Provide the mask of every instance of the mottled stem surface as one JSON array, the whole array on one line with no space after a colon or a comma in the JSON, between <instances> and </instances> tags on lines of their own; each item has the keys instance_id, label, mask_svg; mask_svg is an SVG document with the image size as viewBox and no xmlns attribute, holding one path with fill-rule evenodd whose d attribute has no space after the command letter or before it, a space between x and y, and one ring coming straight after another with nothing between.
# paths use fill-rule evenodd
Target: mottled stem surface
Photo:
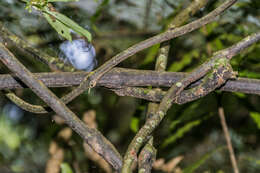
<instances>
[{"instance_id":1,"label":"mottled stem surface","mask_svg":"<svg viewBox=\"0 0 260 173\"><path fill-rule=\"evenodd\" d=\"M151 137L147 143L141 151L138 157L138 166L138 172L141 173L150 173L152 169L152 165L156 158L156 150L153 145L153 137ZM208 0L197 0L199 1L194 1L190 3L188 7L183 10L177 15L172 19L171 23L167 26L167 30L173 29L180 26L201 8L206 5L207 1ZM164 71L166 70L169 53L170 47L169 41L168 41L161 44L160 47L158 55L156 59L155 71ZM149 119L149 115L155 113L151 112L151 111L158 107L158 104L154 103L149 103L148 105L148 109L146 118ZM157 87L156 91L161 91L161 89Z\"/></svg>"},{"instance_id":2,"label":"mottled stem surface","mask_svg":"<svg viewBox=\"0 0 260 173\"><path fill-rule=\"evenodd\" d=\"M163 33L150 38L130 47L124 51L115 56L105 63L91 74L85 78L83 82L80 85L80 86L75 89L61 99L66 101L66 102L70 101L79 95L87 89L95 86L96 85L98 80L106 73L121 62L125 60L129 57L135 54L140 51L145 49L155 44L161 43L163 42L180 36L195 30L215 20L217 16L221 14L232 5L237 1L235 0L228 0L207 15L195 21L180 27L170 30L167 31Z\"/></svg>"},{"instance_id":3,"label":"mottled stem surface","mask_svg":"<svg viewBox=\"0 0 260 173\"><path fill-rule=\"evenodd\" d=\"M243 49L247 47L251 44L259 40L260 38L260 32L251 35L243 39L243 40L229 48L216 52L210 60L204 63L192 72L186 77L175 84L170 88L162 99L156 112L151 118L147 120L144 126L139 130L137 134L134 138L129 146L127 151L124 157L123 173L131 172L131 167L133 163L134 158L133 156L138 152L140 148L147 139L147 138L159 124L166 114L166 113L176 99L180 98L180 93L189 85L199 79L204 78L206 84L209 79L214 80L212 88L214 89L223 84L229 79L235 77L236 73L234 73L230 64L229 63L230 59L237 54ZM199 93L203 93L203 89L201 92L199 89ZM241 46L245 44L247 46ZM241 49L238 47L243 47ZM246 43L250 42L250 44Z\"/></svg>"},{"instance_id":4,"label":"mottled stem surface","mask_svg":"<svg viewBox=\"0 0 260 173\"><path fill-rule=\"evenodd\" d=\"M120 170L122 165L122 159L120 155L114 147L98 130L89 128L86 124L79 119L65 104L55 95L25 67L15 58L13 54L6 49L4 45L0 43L0 60L20 79L37 95L49 106L60 116L65 120L67 124L85 140L89 145L109 163L110 163L115 170Z\"/></svg>"}]
</instances>

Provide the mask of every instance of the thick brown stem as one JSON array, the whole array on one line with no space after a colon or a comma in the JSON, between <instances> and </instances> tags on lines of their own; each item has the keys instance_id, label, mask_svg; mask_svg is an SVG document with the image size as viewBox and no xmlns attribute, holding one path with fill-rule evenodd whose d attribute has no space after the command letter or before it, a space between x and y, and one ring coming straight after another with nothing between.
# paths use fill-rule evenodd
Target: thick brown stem
<instances>
[{"instance_id":1,"label":"thick brown stem","mask_svg":"<svg viewBox=\"0 0 260 173\"><path fill-rule=\"evenodd\" d=\"M163 33L156 36L150 38L135 45L134 45L112 58L96 70L93 73L86 77L79 87L78 87L68 94L61 99L65 101L66 102L68 102L72 100L83 92L87 89L95 86L96 85L98 80L106 73L121 62L125 60L129 57L135 54L140 51L145 49L155 44L161 43L168 40L175 38L190 32L203 26L215 20L215 18L221 14L232 5L237 1L235 0L229 0L223 3L223 4L207 15L195 21L181 27L171 30L169 30Z\"/></svg>"},{"instance_id":2,"label":"thick brown stem","mask_svg":"<svg viewBox=\"0 0 260 173\"><path fill-rule=\"evenodd\" d=\"M69 126L83 138L90 146L108 162L112 165L115 170L120 170L122 165L122 159L120 155L114 147L98 130L89 128L86 124L79 119L68 107L41 82L15 58L13 54L6 49L4 45L0 43L0 60L20 79L29 87L49 106L59 115L63 118Z\"/></svg>"}]
</instances>

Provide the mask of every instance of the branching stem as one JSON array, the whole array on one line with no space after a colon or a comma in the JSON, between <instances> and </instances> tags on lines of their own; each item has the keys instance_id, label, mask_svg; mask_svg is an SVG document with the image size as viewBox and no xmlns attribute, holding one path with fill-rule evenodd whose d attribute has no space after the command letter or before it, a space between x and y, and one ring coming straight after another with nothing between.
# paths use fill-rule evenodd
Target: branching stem
<instances>
[{"instance_id":1,"label":"branching stem","mask_svg":"<svg viewBox=\"0 0 260 173\"><path fill-rule=\"evenodd\" d=\"M208 75L212 76L215 81L215 85L211 86L214 88L223 84L230 78L234 78L236 74L232 71L232 67L229 63L230 59L241 51L240 47L245 48L249 46L248 42L252 43L258 41L260 38L260 31L247 37L238 43L234 45L229 48L216 52L210 60L204 63L188 75L188 76L176 83L170 88L162 99L157 110L155 114L151 116L151 118L146 121L144 126L140 129L130 144L124 157L124 162L122 170L123 173L131 172L131 165L133 164L134 156L136 155L140 148L147 139L147 138L159 124L166 114L166 113L175 101L175 100L179 98L180 94L187 86L196 81L204 77L208 78ZM241 46L246 45L248 46Z\"/></svg>"},{"instance_id":2,"label":"branching stem","mask_svg":"<svg viewBox=\"0 0 260 173\"><path fill-rule=\"evenodd\" d=\"M221 14L232 5L237 1L235 0L228 0L207 15L195 21L185 25L181 27L176 28L172 30L169 30L163 33L150 38L130 47L124 51L115 56L105 63L91 74L85 78L83 82L81 83L79 87L78 87L62 98L62 100L66 103L72 100L83 92L87 89L96 86L98 80L106 73L121 62L125 60L129 57L155 44L161 43L168 40L175 38L188 33L197 29L215 20L217 16Z\"/></svg>"},{"instance_id":3,"label":"branching stem","mask_svg":"<svg viewBox=\"0 0 260 173\"><path fill-rule=\"evenodd\" d=\"M86 141L89 145L109 163L110 163L115 170L120 170L122 165L122 159L120 155L115 148L98 130L90 128L83 122L55 95L40 81L24 66L20 63L8 49L6 49L4 45L0 42L0 60L19 78L29 87L31 88L33 92L37 95L49 106L60 116L64 119L66 123Z\"/></svg>"}]
</instances>

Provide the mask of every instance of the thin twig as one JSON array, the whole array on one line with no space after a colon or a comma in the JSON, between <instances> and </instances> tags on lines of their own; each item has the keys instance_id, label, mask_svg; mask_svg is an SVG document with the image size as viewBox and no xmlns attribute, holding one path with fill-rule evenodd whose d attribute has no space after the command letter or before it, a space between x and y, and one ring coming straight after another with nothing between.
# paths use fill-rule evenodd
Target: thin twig
<instances>
[{"instance_id":1,"label":"thin twig","mask_svg":"<svg viewBox=\"0 0 260 173\"><path fill-rule=\"evenodd\" d=\"M231 66L227 65L226 66L222 66L216 69L213 69L211 73L207 74L208 75L201 79L201 83L198 85L192 88L184 90L179 93L179 96L172 100L175 103L179 104L183 104L200 98L208 94L213 91L217 88L224 84L222 83L227 80L235 77L235 73L233 73ZM144 98L149 100L160 101L167 94L165 93L167 92L156 89L148 89L133 87L125 87L127 88L118 89L114 89L114 90L118 95L123 96L131 96L139 98ZM179 83L182 84L182 82Z\"/></svg>"},{"instance_id":2,"label":"thin twig","mask_svg":"<svg viewBox=\"0 0 260 173\"><path fill-rule=\"evenodd\" d=\"M25 41L21 39L17 36L13 34L6 29L0 21L0 42L1 42L8 48L14 48L24 55L38 60L39 60L50 67L49 68L53 71L65 70L70 71L75 71L75 69L70 65L65 63L60 59L57 57L53 57L43 52L38 49L34 48ZM16 94L9 90L6 96L8 98L17 105L27 111L33 112L36 113L48 113L48 111L46 111L44 107L36 105L33 105L27 102L15 95Z\"/></svg>"},{"instance_id":3,"label":"thin twig","mask_svg":"<svg viewBox=\"0 0 260 173\"><path fill-rule=\"evenodd\" d=\"M156 158L156 151L153 145L153 137L151 137L140 153L138 157L139 163L139 168L138 168L140 173L147 173L151 172L153 163ZM194 1L190 3L188 7L181 11L178 15L174 17L170 24L167 26L167 30L173 29L180 26L189 19L191 15L193 15L201 8L206 5L207 1L208 0L197 0L199 1ZM165 42L160 45L159 53L156 59L156 63L155 68L156 71L164 71L166 70L170 47L169 41ZM149 103L148 105L148 109L146 118L146 122L150 117L149 115L151 115L155 114L155 111L159 105L155 103ZM161 91L161 89L157 87L156 91Z\"/></svg>"},{"instance_id":4,"label":"thin twig","mask_svg":"<svg viewBox=\"0 0 260 173\"><path fill-rule=\"evenodd\" d=\"M198 68L197 67L196 73L193 73L189 75L190 79L185 82L187 82L184 86L183 83L179 83L182 85L179 89L179 91L176 90L175 92L181 92L179 93L173 93L173 95L177 94L177 95L181 94L182 90L193 81L193 82L203 77L211 68L217 64L226 63L226 65L228 65L228 61L234 56L238 54L238 53L252 44L260 40L260 31L249 36L248 36L237 43L228 48L219 51L214 53L213 57L210 61L203 64ZM176 103L178 103L182 104L188 101L192 101L193 100L201 97L204 96L210 92L214 91L217 87L219 87L224 84L223 81L218 82L215 80L219 77L225 81L228 79L223 76L217 76L217 78L212 77L214 78L210 78L208 79L212 81L209 83L206 81L202 82L207 89L201 91L201 87L194 88L189 91L192 91L185 96L187 97L179 97L175 99ZM36 110L37 113L46 113L45 108L37 106L31 105L32 106L31 110ZM68 99L65 95L61 100L66 104L72 99ZM28 104L24 106L28 111L30 109L27 109L29 104ZM25 101L18 103L18 105L22 105ZM18 98L15 98L17 99L12 99L18 101L22 99ZM13 93L13 98L16 97ZM223 74L224 76L224 72L223 70ZM217 82L216 84L213 82ZM90 75L91 73L87 74ZM209 75L212 76L213 74ZM228 76L231 77L233 76Z\"/></svg>"},{"instance_id":5,"label":"thin twig","mask_svg":"<svg viewBox=\"0 0 260 173\"><path fill-rule=\"evenodd\" d=\"M122 168L122 172L125 173L131 172L131 167L133 163L134 157L132 157L136 155L140 148L147 139L147 138L160 123L166 114L166 113L173 103L175 99L179 97L179 95L188 85L202 77L211 70L212 66L217 63L219 63L219 61L215 61L218 56L217 57L213 57L210 61L205 63L185 78L181 80L172 86L167 92L160 103L158 108L155 114L151 116L151 118L146 121L144 125L138 132L134 138L131 142L124 157L123 167ZM218 65L222 67L226 65L226 63ZM225 82L223 79L223 83Z\"/></svg>"},{"instance_id":6,"label":"thin twig","mask_svg":"<svg viewBox=\"0 0 260 173\"><path fill-rule=\"evenodd\" d=\"M221 14L232 5L237 1L235 0L228 0L207 15L195 21L181 27L171 30L169 30L163 33L156 36L152 37L137 44L132 46L124 51L115 56L105 63L100 67L84 79L84 80L80 85L79 87L78 87L62 98L62 100L66 102L66 103L72 100L86 90L86 89L94 87L97 83L98 80L106 73L121 62L125 60L129 57L135 54L140 51L145 49L155 44L161 43L163 42L177 37L188 33L205 25L215 20L217 16Z\"/></svg>"},{"instance_id":7,"label":"thin twig","mask_svg":"<svg viewBox=\"0 0 260 173\"><path fill-rule=\"evenodd\" d=\"M169 87L169 85L172 85L182 78L188 74L184 73L178 73L168 72L161 75L159 72L154 74L154 71L144 71L121 69L119 70L116 68L102 77L97 86L101 86L109 88L113 91L120 96L129 96L155 102L160 102L166 92L158 89L152 89L136 87L134 86L144 86L165 87ZM81 72L71 73L56 73L36 74L37 78L49 87L59 87L72 86L77 85L83 80L86 73ZM180 97L174 102L178 104L183 104L197 99L202 97L206 95L214 90L214 80L208 83L201 79L195 83L190 86L185 90L180 93ZM223 85L218 89L222 91L237 92L260 95L260 80L242 78L238 78L233 80L229 80ZM49 113L44 107L28 103L18 97L15 97L15 93L9 93L5 95L13 102L23 109L27 111L39 114L40 113ZM18 88L26 87L25 85L21 85L10 75L0 75L0 90L2 85L6 90L7 85L5 84L9 83L8 86L13 89ZM209 89L204 89L202 93L195 91L201 91L200 87ZM116 82L120 83L116 86L114 86L115 81ZM121 80L112 80L117 79L118 75ZM122 73L117 73L121 71ZM124 72L129 72L127 73L123 73Z\"/></svg>"},{"instance_id":8,"label":"thin twig","mask_svg":"<svg viewBox=\"0 0 260 173\"><path fill-rule=\"evenodd\" d=\"M182 25L193 15L200 9L206 5L208 1L209 0L198 0L191 2L188 6L172 19L172 20L169 25L168 23L167 30L169 31L176 28L181 26ZM170 44L168 40L167 42L165 42L160 45L159 54L156 61L156 69L158 69L158 71L165 71L168 57L170 46Z\"/></svg>"},{"instance_id":9,"label":"thin twig","mask_svg":"<svg viewBox=\"0 0 260 173\"><path fill-rule=\"evenodd\" d=\"M226 141L230 156L230 158L232 165L234 173L239 173L238 165L235 157L234 151L232 146L231 139L229 134L228 129L225 118L224 110L223 107L219 107L218 109L218 113L220 118L221 124L224 134Z\"/></svg>"},{"instance_id":10,"label":"thin twig","mask_svg":"<svg viewBox=\"0 0 260 173\"><path fill-rule=\"evenodd\" d=\"M104 86L110 88L118 88L126 86L164 86L170 86L174 83L187 75L187 73L163 72L148 71L142 70L143 71L118 68L115 68L101 78L97 84L100 86ZM84 78L90 74L85 72L77 72L71 73L61 72L59 73L43 73L35 74L38 78L44 82L47 86L52 87L63 87L77 85L82 82ZM227 91L237 91L246 93L259 94L258 84L258 80L242 78L238 78L238 79L227 82L222 88L222 90ZM256 42L260 40L260 32L251 35L245 38L236 44L230 47L215 53L214 56L218 54L221 56L230 58L236 55L242 50ZM21 82L10 75L0 75L0 89L7 89L24 88L24 85L21 84ZM227 52L231 52L230 54Z\"/></svg>"},{"instance_id":11,"label":"thin twig","mask_svg":"<svg viewBox=\"0 0 260 173\"><path fill-rule=\"evenodd\" d=\"M5 46L9 49L13 47L18 48L19 51L23 54L32 58L40 61L49 66L49 68L53 70L54 71L60 71L58 70L66 71L71 71L69 72L76 71L76 70L74 67L69 64L67 64L63 61L60 58L51 56L43 52L38 49L34 48L27 42L21 39L17 36L6 29L0 21L0 41L5 43Z\"/></svg>"},{"instance_id":12,"label":"thin twig","mask_svg":"<svg viewBox=\"0 0 260 173\"><path fill-rule=\"evenodd\" d=\"M55 95L40 81L15 58L13 54L6 49L4 45L0 43L0 60L19 78L29 87L46 103L59 115L65 120L67 124L85 140L89 145L109 163L110 163L115 170L120 170L122 165L122 159L120 155L115 148L98 130L89 128L86 124L79 119L65 104Z\"/></svg>"},{"instance_id":13,"label":"thin twig","mask_svg":"<svg viewBox=\"0 0 260 173\"><path fill-rule=\"evenodd\" d=\"M145 13L144 18L144 24L143 29L146 30L147 30L147 29L149 25L149 20L150 14L152 3L153 0L147 0L146 3Z\"/></svg>"},{"instance_id":14,"label":"thin twig","mask_svg":"<svg viewBox=\"0 0 260 173\"><path fill-rule=\"evenodd\" d=\"M15 104L19 107L26 111L38 114L45 114L49 112L42 106L38 105L33 105L27 102L15 95L15 93L11 92L9 92L5 94L6 97Z\"/></svg>"},{"instance_id":15,"label":"thin twig","mask_svg":"<svg viewBox=\"0 0 260 173\"><path fill-rule=\"evenodd\" d=\"M208 78L212 78L216 80L214 85L211 87L215 88L225 83L227 79L232 78L236 74L232 71L232 67L229 63L230 59L243 49L239 49L236 47L242 47L245 43L250 42L252 43L251 40L255 42L260 39L260 31L259 33L253 34L247 37L237 44L232 46L231 45L232 49L229 48L216 52L211 59L200 66L192 72L185 78L181 80L175 84L168 90L166 94L161 101L157 111L151 118L147 120L145 124L138 132L130 144L124 157L124 161L122 171L123 169L123 173L131 172L131 166L133 163L134 158L132 156L136 155L140 148L147 139L147 138L152 132L159 124L166 114L168 110L174 102L174 101L180 97L180 93L189 85L199 79L205 77L205 81ZM250 44L245 44L248 45L242 48L246 48ZM244 44L239 44L243 42ZM227 76L227 78L224 77Z\"/></svg>"}]
</instances>

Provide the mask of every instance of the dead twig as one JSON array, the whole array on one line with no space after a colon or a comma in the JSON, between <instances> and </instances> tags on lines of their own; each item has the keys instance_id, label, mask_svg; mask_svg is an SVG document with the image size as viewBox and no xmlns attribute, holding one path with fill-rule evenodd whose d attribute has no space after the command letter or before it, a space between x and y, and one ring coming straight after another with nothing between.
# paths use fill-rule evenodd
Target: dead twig
<instances>
[{"instance_id":1,"label":"dead twig","mask_svg":"<svg viewBox=\"0 0 260 173\"><path fill-rule=\"evenodd\" d=\"M86 124L79 119L69 108L40 81L28 70L15 58L13 54L6 49L4 45L0 43L0 60L19 78L29 87L49 106L60 116L64 119L67 124L75 131L99 154L108 162L112 165L115 170L120 170L122 165L122 160L120 155L115 148L98 130L89 128Z\"/></svg>"},{"instance_id":2,"label":"dead twig","mask_svg":"<svg viewBox=\"0 0 260 173\"><path fill-rule=\"evenodd\" d=\"M230 156L230 158L232 165L234 173L239 173L238 165L235 157L234 151L232 145L230 136L228 131L228 127L226 123L224 111L223 107L219 107L218 110L218 112L220 119L221 124L223 131L226 141Z\"/></svg>"},{"instance_id":3,"label":"dead twig","mask_svg":"<svg viewBox=\"0 0 260 173\"><path fill-rule=\"evenodd\" d=\"M236 73L234 73L230 64L229 63L230 59L241 51L240 47L245 48L254 42L258 41L260 38L260 31L247 37L238 43L234 45L229 48L216 52L211 59L200 66L192 72L185 78L181 80L175 84L170 88L162 99L156 112L150 119L148 119L144 125L138 132L130 144L124 157L123 173L131 172L131 167L133 163L134 157L136 155L140 148L147 139L147 138L159 124L166 114L167 111L171 106L174 102L180 98L180 94L187 86L196 81L204 77L205 81L212 78L214 84L211 86L213 90L225 83L229 79L235 77ZM202 94L206 91L202 90L199 90L198 95ZM246 43L250 42L250 44Z\"/></svg>"},{"instance_id":4,"label":"dead twig","mask_svg":"<svg viewBox=\"0 0 260 173\"><path fill-rule=\"evenodd\" d=\"M237 1L235 0L228 0L207 15L195 21L181 27L176 28L172 30L169 30L163 33L156 36L152 37L137 44L132 46L124 51L115 56L101 66L92 73L88 75L80 85L80 86L76 88L68 94L63 97L62 99L65 103L69 102L79 95L87 89L96 86L98 80L106 73L121 62L125 60L129 57L135 54L140 51L145 49L155 44L161 43L168 40L172 39L190 32L203 26L215 20L215 18L221 14L232 5Z\"/></svg>"},{"instance_id":5,"label":"dead twig","mask_svg":"<svg viewBox=\"0 0 260 173\"><path fill-rule=\"evenodd\" d=\"M151 136L149 140L140 153L138 157L139 162L138 163L139 167L138 168L140 173L147 173L151 172L153 163L155 161L156 157L156 150L154 146L153 145L153 137ZM181 11L178 15L174 17L170 24L167 26L167 30L170 30L180 26L189 19L191 15L195 14L199 9L206 5L207 1L208 0L200 0L196 1L193 1L188 7ZM158 71L165 71L167 66L168 57L170 46L169 41L165 42L160 45L159 53L156 60L155 70ZM155 111L159 105L155 103L149 103L148 105L148 109L146 119L147 120L151 117L148 115L152 115L156 112ZM161 89L157 87L156 91L161 91ZM151 5L151 1L147 1L150 2ZM148 14L147 17L149 16Z\"/></svg>"}]
</instances>

